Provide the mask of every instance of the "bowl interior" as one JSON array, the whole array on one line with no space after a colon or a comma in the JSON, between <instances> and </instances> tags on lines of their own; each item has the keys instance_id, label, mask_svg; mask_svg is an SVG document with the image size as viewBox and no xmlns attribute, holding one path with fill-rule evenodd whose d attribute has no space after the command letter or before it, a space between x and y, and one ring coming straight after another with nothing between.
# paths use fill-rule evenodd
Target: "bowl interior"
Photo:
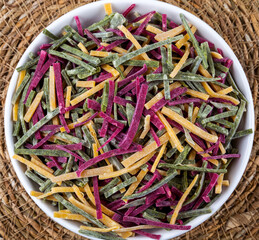
<instances>
[{"instance_id":1,"label":"bowl interior","mask_svg":"<svg viewBox=\"0 0 259 240\"><path fill-rule=\"evenodd\" d=\"M178 7L163 2L146 0L135 0L136 6L134 10L142 14L155 10L161 13L167 14L168 18L180 23L179 13L184 13L188 20L198 28L198 34L214 43L216 47L220 47L226 56L234 61L231 72L239 88L248 100L247 110L243 118L240 128L245 129L252 128L254 131L254 111L252 97L249 85L244 72L238 60L232 50L222 38L210 27L200 19ZM76 25L73 17L77 15L80 19L84 28L104 17L104 3L108 2L112 3L113 11L123 12L129 6L134 2L127 0L122 1L114 0L106 0L85 5L74 10L66 14L55 21L46 28L55 34L60 34L62 27L69 24L76 29ZM217 201L211 206L212 213L198 217L189 223L194 228L203 222L216 212L225 202L229 197L236 187L241 178L249 159L253 142L253 134L250 135L236 141L236 146L241 154L241 157L232 163L228 176L230 183L229 187L224 187L223 192ZM11 98L15 89L18 74L15 70L10 83L5 104L5 131L7 147L10 157L14 155L14 140L12 136L13 125L12 121ZM50 204L32 197L36 204L51 218L66 228L78 234L80 224L75 222L66 220L53 218L53 212L57 209ZM28 194L33 190L38 190L38 186L28 179L25 175L25 166L12 158L11 160L18 177ZM37 37L28 48L20 60L18 66L24 64L28 59L29 52L36 53L41 44L49 42L49 39L41 33ZM153 233L161 234L163 240L176 237L186 232L178 230L171 231L161 230L152 230ZM130 238L136 240L145 238L141 236Z\"/></svg>"}]
</instances>

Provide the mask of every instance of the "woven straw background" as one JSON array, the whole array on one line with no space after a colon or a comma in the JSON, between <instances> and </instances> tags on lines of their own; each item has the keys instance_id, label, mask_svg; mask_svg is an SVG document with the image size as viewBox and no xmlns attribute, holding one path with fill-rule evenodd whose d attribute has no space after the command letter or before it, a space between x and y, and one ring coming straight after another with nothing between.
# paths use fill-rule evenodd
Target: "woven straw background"
<instances>
[{"instance_id":1,"label":"woven straw background","mask_svg":"<svg viewBox=\"0 0 259 240\"><path fill-rule=\"evenodd\" d=\"M0 129L0 239L8 240L37 239L70 239L85 239L65 229L48 218L33 202L19 182L10 162L5 143L3 124L3 109L9 81L18 61L28 46L41 31L54 20L69 11L77 7L91 2L91 0L13 0L7 1L1 0L0 9ZM253 151L245 173L237 188L224 206L212 218L190 232L177 239L252 239L259 239L259 216L258 212L259 206L258 170L259 160L259 133L257 124L259 103L258 98L259 66L258 48L259 40L259 0L167 0L166 2L179 6L191 12L201 18L216 30L228 43L238 57L247 75L252 92L255 108L257 130L255 136Z\"/></svg>"}]
</instances>

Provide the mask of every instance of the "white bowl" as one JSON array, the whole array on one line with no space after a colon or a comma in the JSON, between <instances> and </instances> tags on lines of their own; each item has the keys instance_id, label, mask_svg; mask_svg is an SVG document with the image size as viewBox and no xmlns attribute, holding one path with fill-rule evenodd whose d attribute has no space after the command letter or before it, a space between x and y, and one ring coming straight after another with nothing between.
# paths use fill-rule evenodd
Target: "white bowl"
<instances>
[{"instance_id":1,"label":"white bowl","mask_svg":"<svg viewBox=\"0 0 259 240\"><path fill-rule=\"evenodd\" d=\"M249 102L241 124L242 129L254 128L254 110L251 92L246 76L237 58L231 49L219 34L199 18L180 8L163 2L146 0L136 1L127 0L121 1L115 0L92 2L91 3L75 9L61 17L46 28L55 34L59 34L62 27L68 24L76 27L73 17L78 15L83 24L83 28L99 20L104 17L104 3L108 2L112 3L113 11L121 12L133 3L136 3L135 10L143 14L155 10L161 13L167 14L168 18L180 23L179 13L183 13L189 21L197 27L199 35L206 38L215 44L215 46L220 48L224 51L225 56L233 60L233 64L231 72L238 86ZM200 216L190 222L192 229L198 226L214 214L224 204L235 189L241 178L248 162L252 147L254 134L253 134L238 140L236 145L239 149L241 156L239 159L235 159L232 164L227 177L230 181L230 186L224 188L222 193L218 200L211 205L212 213ZM21 183L29 195L31 190L38 190L38 187L25 176L25 166L11 157L14 155L14 139L12 136L13 125L12 118L12 110L11 99L14 92L18 75L16 70L11 79L6 99L5 108L5 132L7 147L14 168ZM64 227L78 234L80 224L72 221L54 218L52 213L57 209L47 202L32 197L36 204L52 219ZM18 64L19 67L28 60L28 53L38 51L40 45L49 41L47 37L41 33L35 39L24 53ZM174 230L170 231L162 230L151 231L162 235L162 239L164 240L179 236L187 231ZM131 240L145 239L145 237L137 236Z\"/></svg>"}]
</instances>

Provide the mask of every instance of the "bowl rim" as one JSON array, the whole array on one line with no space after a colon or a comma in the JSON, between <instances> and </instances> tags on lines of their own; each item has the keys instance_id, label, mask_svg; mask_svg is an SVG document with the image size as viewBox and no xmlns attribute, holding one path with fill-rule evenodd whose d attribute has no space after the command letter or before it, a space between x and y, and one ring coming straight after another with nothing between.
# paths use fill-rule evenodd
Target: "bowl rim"
<instances>
[{"instance_id":1,"label":"bowl rim","mask_svg":"<svg viewBox=\"0 0 259 240\"><path fill-rule=\"evenodd\" d=\"M223 199L215 201L212 205L212 213L200 216L196 218L189 223L192 226L190 230L186 231L178 230L168 231L162 230L158 230L155 232L162 235L161 240L179 236L195 228L208 219L218 211L234 191L243 175L249 159L253 145L254 131L254 127L255 123L254 118L254 110L251 90L245 92L245 94L249 104L247 108L248 114L249 127L253 129L253 134L247 136L247 146L245 154L242 157L244 161L239 171L239 173L236 177L235 183L230 185ZM11 108L7 106L11 106L11 99L16 83L18 75L18 71L14 71L7 92L4 110L4 117L5 137L7 148L12 164L21 184L29 195L32 188L31 181L25 175L19 162L11 157L14 153L14 147L11 140L13 139L11 130L13 125L12 121L9 120L11 115ZM250 87L244 71L234 52L221 36L211 27L205 22L189 12L181 8L171 4L154 0L124 0L123 3L131 4L134 3L139 4L148 3L155 7L158 4L175 10L179 13L184 13L187 18L192 22L194 21L198 23L200 28L205 28L216 36L215 40L220 41L220 45L224 45L231 57L239 74L240 78L244 80L245 89ZM44 213L53 220L71 231L82 236L86 237L86 235L81 234L77 231L79 230L75 223L71 224L71 221L53 217L53 211L50 206L47 205L42 201L34 197L30 196L31 198ZM71 18L77 14L81 9L95 8L106 3L118 4L121 0L104 0L100 1L89 3L74 9L63 15L46 27L48 29L54 28L55 25L62 24L62 21L67 18ZM29 52L35 49L37 44L44 36L42 31L31 43L18 62L17 67L21 65L28 57ZM134 240L143 239L143 237L139 236L130 239ZM90 239L96 239L98 238L88 237Z\"/></svg>"}]
</instances>

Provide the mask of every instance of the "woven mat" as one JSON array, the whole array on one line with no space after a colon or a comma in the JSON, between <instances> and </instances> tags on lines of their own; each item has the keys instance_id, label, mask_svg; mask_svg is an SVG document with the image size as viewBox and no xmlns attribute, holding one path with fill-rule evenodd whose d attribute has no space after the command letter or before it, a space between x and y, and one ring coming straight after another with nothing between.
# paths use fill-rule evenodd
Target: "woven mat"
<instances>
[{"instance_id":1,"label":"woven mat","mask_svg":"<svg viewBox=\"0 0 259 240\"><path fill-rule=\"evenodd\" d=\"M87 0L11 0L7 1L2 0L0 4L0 116L0 137L1 141L0 148L0 239L8 240L37 239L75 239L80 240L84 238L65 229L48 218L34 203L21 185L12 167L5 144L3 122L3 113L4 103L9 81L18 61L28 46L41 31L54 20L69 11L79 6L92 2ZM201 18L216 30L232 48L239 59L247 75L252 92L255 107L256 127L258 122L258 110L259 104L258 97L259 65L259 46L259 0L168 0L167 2L178 6L187 10ZM257 127L253 150L245 173L237 188L223 207L214 216L198 227L177 239L252 239L258 239L259 205L258 171L259 159L259 132Z\"/></svg>"}]
</instances>

